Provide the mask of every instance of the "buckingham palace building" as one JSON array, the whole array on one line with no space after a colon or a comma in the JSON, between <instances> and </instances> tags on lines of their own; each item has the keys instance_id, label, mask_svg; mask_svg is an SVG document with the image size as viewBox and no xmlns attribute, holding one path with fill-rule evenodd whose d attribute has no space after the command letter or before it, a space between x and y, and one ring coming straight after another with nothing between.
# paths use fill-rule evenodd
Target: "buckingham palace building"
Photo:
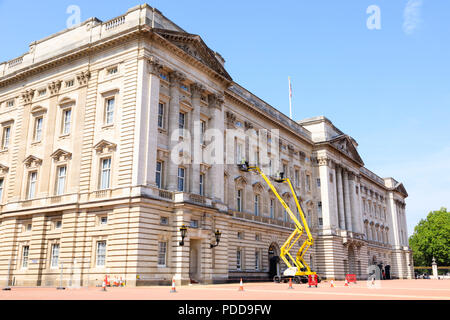
<instances>
[{"instance_id":1,"label":"buckingham palace building","mask_svg":"<svg viewBox=\"0 0 450 320\"><path fill-rule=\"evenodd\" d=\"M225 58L204 43L201 36L189 33L164 16L161 12L145 4L131 8L125 14L105 22L94 18L30 44L28 53L0 65L0 285L31 286L58 286L62 274L63 285L95 286L101 284L106 274L111 279L123 279L128 286L167 285L174 279L178 285L193 283L223 283L242 278L246 281L269 280L287 267L279 261L280 249L293 230L294 224L269 187L258 174L239 171L237 164L244 159L259 165L269 177L282 171L292 182L315 241L304 258L322 279L344 279L346 274L356 274L359 279L367 279L369 266L380 266L390 279L404 279L413 277L412 253L408 245L405 200L408 195L403 184L391 177L383 178L366 168L358 152L358 142L323 116L294 121L235 82L226 70ZM295 213L295 196L286 184L275 184L279 194Z\"/></svg>"}]
</instances>

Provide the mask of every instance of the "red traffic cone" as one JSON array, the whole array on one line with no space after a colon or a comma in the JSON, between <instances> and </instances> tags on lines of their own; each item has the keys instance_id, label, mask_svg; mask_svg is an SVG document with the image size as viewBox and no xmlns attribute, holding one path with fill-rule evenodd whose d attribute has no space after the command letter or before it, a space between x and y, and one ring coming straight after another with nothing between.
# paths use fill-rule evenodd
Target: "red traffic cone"
<instances>
[{"instance_id":1,"label":"red traffic cone","mask_svg":"<svg viewBox=\"0 0 450 320\"><path fill-rule=\"evenodd\" d=\"M334 288L335 287L334 282L335 281L331 280L331 287Z\"/></svg>"},{"instance_id":2,"label":"red traffic cone","mask_svg":"<svg viewBox=\"0 0 450 320\"><path fill-rule=\"evenodd\" d=\"M244 291L243 282L242 277L240 280L240 284L239 291Z\"/></svg>"},{"instance_id":3,"label":"red traffic cone","mask_svg":"<svg viewBox=\"0 0 450 320\"><path fill-rule=\"evenodd\" d=\"M289 281L289 285L288 289L295 289L293 287L292 278L290 278Z\"/></svg>"},{"instance_id":4,"label":"red traffic cone","mask_svg":"<svg viewBox=\"0 0 450 320\"><path fill-rule=\"evenodd\" d=\"M172 282L172 288L170 292L171 293L176 293L177 291L176 290L175 281L173 277Z\"/></svg>"},{"instance_id":5,"label":"red traffic cone","mask_svg":"<svg viewBox=\"0 0 450 320\"><path fill-rule=\"evenodd\" d=\"M344 286L349 286L348 281L346 278Z\"/></svg>"}]
</instances>

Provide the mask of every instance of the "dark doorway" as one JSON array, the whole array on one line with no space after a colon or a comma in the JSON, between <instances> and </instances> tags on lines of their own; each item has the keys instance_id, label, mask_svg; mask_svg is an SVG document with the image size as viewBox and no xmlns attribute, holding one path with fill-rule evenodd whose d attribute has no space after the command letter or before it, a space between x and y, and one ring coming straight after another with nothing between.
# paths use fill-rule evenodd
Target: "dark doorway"
<instances>
[{"instance_id":1,"label":"dark doorway","mask_svg":"<svg viewBox=\"0 0 450 320\"><path fill-rule=\"evenodd\" d=\"M273 256L273 257L269 259L269 279L272 280L278 273L278 266L280 259L278 256Z\"/></svg>"},{"instance_id":2,"label":"dark doorway","mask_svg":"<svg viewBox=\"0 0 450 320\"><path fill-rule=\"evenodd\" d=\"M279 262L280 264L279 250L278 246L276 243L272 243L269 248L268 254L269 264L269 279L271 280L275 277L273 276L279 275Z\"/></svg>"},{"instance_id":3,"label":"dark doorway","mask_svg":"<svg viewBox=\"0 0 450 320\"><path fill-rule=\"evenodd\" d=\"M390 280L391 279L390 274L390 265L386 265L385 268L385 276L386 280Z\"/></svg>"}]
</instances>

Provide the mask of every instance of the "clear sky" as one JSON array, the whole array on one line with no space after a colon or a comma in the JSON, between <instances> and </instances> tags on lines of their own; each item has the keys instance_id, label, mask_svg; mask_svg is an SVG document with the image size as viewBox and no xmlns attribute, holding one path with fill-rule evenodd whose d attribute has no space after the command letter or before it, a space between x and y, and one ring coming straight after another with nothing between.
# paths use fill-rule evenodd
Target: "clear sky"
<instances>
[{"instance_id":1,"label":"clear sky","mask_svg":"<svg viewBox=\"0 0 450 320\"><path fill-rule=\"evenodd\" d=\"M409 195L407 202L408 227L410 235L415 225L431 211L444 206L450 209L450 17L450 0L281 0L277 1L249 0L210 1L200 0L149 0L149 5L154 6L188 32L200 35L209 47L221 53L226 60L226 68L235 81L283 112L289 114L288 91L288 76L292 77L294 96L294 119L300 119L321 115L328 117L339 128L359 142L359 151L367 167L382 177L391 176L404 183ZM145 2L137 0L58 0L24 1L0 0L0 34L1 38L0 61L10 60L28 51L29 43L64 29L69 15L65 12L70 4L80 6L82 21L95 16L104 21L125 13L127 9ZM369 30L366 23L370 15L365 12L370 5L376 5L380 10L381 29Z\"/></svg>"}]
</instances>

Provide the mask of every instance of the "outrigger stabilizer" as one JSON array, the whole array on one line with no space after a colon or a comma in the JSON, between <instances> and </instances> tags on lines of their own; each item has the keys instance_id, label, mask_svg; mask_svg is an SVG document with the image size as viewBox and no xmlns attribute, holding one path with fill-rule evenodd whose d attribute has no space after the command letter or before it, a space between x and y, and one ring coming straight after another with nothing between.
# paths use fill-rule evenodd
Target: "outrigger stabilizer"
<instances>
[{"instance_id":1,"label":"outrigger stabilizer","mask_svg":"<svg viewBox=\"0 0 450 320\"><path fill-rule=\"evenodd\" d=\"M297 282L306 281L309 275L316 275L316 272L312 271L304 259L304 255L311 245L313 245L314 241L301 206L296 193L289 178L284 178L284 173L279 173L276 177L272 177L276 183L287 183L289 186L294 198L298 210L299 216L303 224L303 226L289 207L280 195L268 177L263 173L259 167L249 165L248 161L243 160L238 166L240 171L247 172L255 172L259 173L275 195L295 224L295 229L280 249L280 258L284 261L288 268L284 272L283 279L294 278ZM307 237L297 252L295 260L289 252L300 239L304 232L306 232ZM277 276L273 279L278 282L282 280Z\"/></svg>"}]
</instances>

